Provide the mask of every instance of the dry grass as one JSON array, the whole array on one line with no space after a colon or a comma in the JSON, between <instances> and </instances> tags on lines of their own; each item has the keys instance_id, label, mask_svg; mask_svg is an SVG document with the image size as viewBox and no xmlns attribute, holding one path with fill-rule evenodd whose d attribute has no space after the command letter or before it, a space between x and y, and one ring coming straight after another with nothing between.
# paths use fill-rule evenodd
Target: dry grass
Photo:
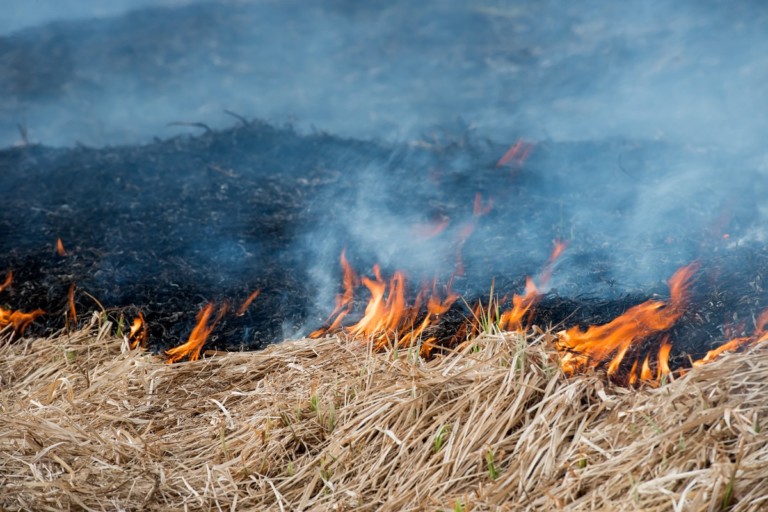
<instances>
[{"instance_id":1,"label":"dry grass","mask_svg":"<svg viewBox=\"0 0 768 512\"><path fill-rule=\"evenodd\" d=\"M0 349L0 509L181 510L511 510L520 509L723 510L755 510L768 508L768 439L761 425L768 422L768 352L763 348L724 357L658 389L631 390L613 387L596 375L567 379L558 371L545 333L527 340L516 334L483 337L460 353L425 363L413 352L372 354L364 344L334 339L288 342L257 353L233 353L196 362L168 366L155 356L128 351L125 342L109 335L110 325L69 335L3 345Z\"/></svg>"}]
</instances>

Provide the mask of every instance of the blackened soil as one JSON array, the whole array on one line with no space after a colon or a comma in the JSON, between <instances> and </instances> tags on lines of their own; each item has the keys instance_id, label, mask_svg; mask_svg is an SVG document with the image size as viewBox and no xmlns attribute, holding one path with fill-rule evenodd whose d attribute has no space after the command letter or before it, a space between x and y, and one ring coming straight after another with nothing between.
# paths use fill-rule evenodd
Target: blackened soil
<instances>
[{"instance_id":1,"label":"blackened soil","mask_svg":"<svg viewBox=\"0 0 768 512\"><path fill-rule=\"evenodd\" d=\"M664 279L695 258L703 264L694 284L691 309L673 331L676 358L699 355L729 332L749 332L759 311L768 305L763 283L768 253L760 244L734 244L732 240L751 227L762 184L734 191L740 199L717 224L706 197L673 208L674 222L663 223L640 239L650 257L631 262L632 275L617 272L617 254L627 248L624 232L594 226L621 226L632 212L637 191L651 189L670 171L658 163L692 160L687 150L650 142L538 143L523 166L499 167L495 164L509 146L473 138L471 131L458 129L442 138L397 145L342 139L324 133L300 134L291 129L244 121L232 128L138 146L62 149L28 146L0 151L0 269L14 270L14 285L0 296L2 306L28 310L42 307L48 313L31 328L37 334L63 328L67 290L75 282L79 314L104 306L113 319L143 311L149 324L152 347L163 348L184 340L194 324L196 312L210 301L236 308L256 288L263 291L243 316L226 315L209 342L210 348L253 349L321 326L340 278L337 256L345 246L354 266L363 272L390 250L383 272L405 267L414 282L436 276L445 282L453 272L461 232L475 226L461 249L467 272L454 280L454 287L470 303L489 294L492 282L500 295L522 292L525 276L539 273L555 239L569 240L569 249L554 269L552 288L536 309L536 324L564 326L605 323L643 299L669 297ZM379 212L402 223L394 235L373 218L370 234L361 212ZM597 212L606 218L574 218L571 204L608 204ZM460 300L448 315L441 330L447 334L469 313ZM472 215L477 194L494 207L482 216ZM446 230L426 236L419 229L445 222ZM414 262L426 252L432 264L427 270ZM56 255L56 238L62 239L68 255ZM636 187L616 187L616 180L639 181ZM365 241L382 239L394 246L371 246ZM317 277L320 268L332 279L327 283ZM708 154L708 161L733 157Z\"/></svg>"}]
</instances>

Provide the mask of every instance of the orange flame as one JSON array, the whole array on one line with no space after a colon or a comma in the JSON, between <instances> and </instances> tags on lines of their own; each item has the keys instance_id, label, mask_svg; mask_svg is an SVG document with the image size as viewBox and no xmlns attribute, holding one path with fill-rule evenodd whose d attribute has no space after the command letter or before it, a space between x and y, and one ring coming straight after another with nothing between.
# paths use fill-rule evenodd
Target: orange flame
<instances>
[{"instance_id":1,"label":"orange flame","mask_svg":"<svg viewBox=\"0 0 768 512\"><path fill-rule=\"evenodd\" d=\"M142 312L140 311L137 317L135 317L130 328L129 336L128 337L131 349L135 349L139 347L146 348L148 340L148 328Z\"/></svg>"},{"instance_id":2,"label":"orange flame","mask_svg":"<svg viewBox=\"0 0 768 512\"><path fill-rule=\"evenodd\" d=\"M566 241L556 240L554 242L554 248L551 254L549 259L549 263L554 263L563 253L569 244Z\"/></svg>"},{"instance_id":3,"label":"orange flame","mask_svg":"<svg viewBox=\"0 0 768 512\"><path fill-rule=\"evenodd\" d=\"M546 263L539 276L539 281L542 286L546 286L551 279L555 265L566 249L568 245L566 241L554 240L554 247Z\"/></svg>"},{"instance_id":4,"label":"orange flame","mask_svg":"<svg viewBox=\"0 0 768 512\"><path fill-rule=\"evenodd\" d=\"M540 296L539 292L531 277L527 277L525 291L524 295L513 295L512 302L512 308L502 313L499 320L499 329L507 331L522 331L526 329L522 322Z\"/></svg>"},{"instance_id":5,"label":"orange flame","mask_svg":"<svg viewBox=\"0 0 768 512\"><path fill-rule=\"evenodd\" d=\"M13 272L9 271L4 282L0 285L0 292L4 291L4 290L12 284L13 276Z\"/></svg>"},{"instance_id":6,"label":"orange flame","mask_svg":"<svg viewBox=\"0 0 768 512\"><path fill-rule=\"evenodd\" d=\"M342 250L340 260L343 271L343 284L344 290L342 294L337 295L335 308L328 317L325 324L332 322L329 326L321 328L313 332L308 336L311 338L318 338L329 332L336 331L341 325L344 318L352 310L355 288L359 286L359 278L349 263L346 257L346 249Z\"/></svg>"},{"instance_id":7,"label":"orange flame","mask_svg":"<svg viewBox=\"0 0 768 512\"><path fill-rule=\"evenodd\" d=\"M237 311L236 315L239 316L244 316L244 315L248 308L255 299L260 295L261 291L262 290L258 289L254 291L246 298Z\"/></svg>"},{"instance_id":8,"label":"orange flame","mask_svg":"<svg viewBox=\"0 0 768 512\"><path fill-rule=\"evenodd\" d=\"M448 217L443 216L431 222L414 225L411 231L414 236L426 240L434 238L444 232L448 226L450 221Z\"/></svg>"},{"instance_id":9,"label":"orange flame","mask_svg":"<svg viewBox=\"0 0 768 512\"><path fill-rule=\"evenodd\" d=\"M37 318L45 314L44 310L37 309L29 313L24 313L17 311L13 311L0 308L0 329L3 329L11 324L16 334L23 334L27 327Z\"/></svg>"},{"instance_id":10,"label":"orange flame","mask_svg":"<svg viewBox=\"0 0 768 512\"><path fill-rule=\"evenodd\" d=\"M667 335L663 339L659 350L658 357L658 361L657 380L660 381L664 377L671 374L671 371L669 367L669 355L671 351L672 346Z\"/></svg>"},{"instance_id":11,"label":"orange flame","mask_svg":"<svg viewBox=\"0 0 768 512\"><path fill-rule=\"evenodd\" d=\"M493 207L493 198L489 198L487 202L483 202L482 196L478 191L475 196L473 207L473 217L478 218L489 213Z\"/></svg>"},{"instance_id":12,"label":"orange flame","mask_svg":"<svg viewBox=\"0 0 768 512\"><path fill-rule=\"evenodd\" d=\"M437 317L445 313L458 298L448 283L442 298L435 279L430 287L426 284L417 295L413 304L408 305L406 300L407 290L405 273L396 271L388 282L383 279L379 265L374 265L372 278L366 276L359 278L347 261L345 252L342 252L341 260L344 292L336 297L336 307L326 322L331 324L309 334L312 339L331 332L343 331L353 336L373 339L378 350L393 340L399 346L409 346L419 341L424 331L436 322ZM368 289L370 296L362 318L353 325L342 328L342 321L352 310L355 289L361 284ZM417 323L425 303L427 311L421 322ZM428 339L422 346L422 351L429 351L430 344Z\"/></svg>"},{"instance_id":13,"label":"orange flame","mask_svg":"<svg viewBox=\"0 0 768 512\"><path fill-rule=\"evenodd\" d=\"M429 314L437 316L445 314L460 296L451 289L451 281L446 285L445 298L441 300L439 297L437 286L437 279L433 280L432 292L429 298L427 306Z\"/></svg>"},{"instance_id":14,"label":"orange flame","mask_svg":"<svg viewBox=\"0 0 768 512\"><path fill-rule=\"evenodd\" d=\"M462 254L464 245L466 241L472 233L475 227L473 223L467 223L460 232L456 248L455 268L453 274L456 276L463 276L465 273L465 267Z\"/></svg>"},{"instance_id":15,"label":"orange flame","mask_svg":"<svg viewBox=\"0 0 768 512\"><path fill-rule=\"evenodd\" d=\"M669 364L672 345L666 332L681 318L689 302L691 282L700 265L695 262L676 271L669 280L670 298L666 301L650 300L632 307L607 324L590 326L584 330L578 326L559 332L554 344L559 353L562 370L569 375L603 366L609 376L615 376L629 354L635 354L625 380L630 384L659 385L665 378L684 375L685 371L680 369L672 371ZM343 290L336 298L336 307L326 322L331 324L312 333L310 337L318 337L330 332L340 332L372 340L376 350L392 344L403 348L420 342L422 355L428 355L437 343L437 338L425 334L459 297L451 288L450 281L441 294L435 281L422 287L412 304L407 303L407 279L402 271L396 271L388 281L384 279L379 265L373 266L373 276L358 277L342 252ZM527 277L524 294L513 295L511 308L499 314L493 298L486 308L481 302L473 308L473 320L465 321L448 343L458 344L479 334L487 322L504 330L526 330L531 320L534 306L542 295L533 278ZM693 366L706 364L725 352L768 341L768 309L760 315L752 336L734 338L711 350L702 358L693 362ZM368 290L370 297L362 317L353 325L342 328L342 320L352 311L355 289L362 285ZM555 246L538 279L545 285L551 277L554 264L562 255L567 243L556 241ZM640 354L638 350L645 340L660 339L657 351Z\"/></svg>"},{"instance_id":16,"label":"orange flame","mask_svg":"<svg viewBox=\"0 0 768 512\"><path fill-rule=\"evenodd\" d=\"M554 248L545 266L540 275L539 281L543 287L550 281L555 264L562 255L569 243L555 239Z\"/></svg>"},{"instance_id":17,"label":"orange flame","mask_svg":"<svg viewBox=\"0 0 768 512\"><path fill-rule=\"evenodd\" d=\"M532 308L542 295L531 277L527 277L524 295L513 295L512 302L512 308L502 313L499 319L499 329L509 331L522 331L526 329L524 322L525 318L530 316L533 312ZM545 286L551 278L555 262L563 253L567 246L566 242L556 240L554 244L554 248L545 266L540 275L540 283Z\"/></svg>"},{"instance_id":18,"label":"orange flame","mask_svg":"<svg viewBox=\"0 0 768 512\"><path fill-rule=\"evenodd\" d=\"M752 342L751 337L739 337L731 340L707 352L707 354L702 358L693 362L693 366L697 367L710 362L725 352L739 349L743 346Z\"/></svg>"},{"instance_id":19,"label":"orange flame","mask_svg":"<svg viewBox=\"0 0 768 512\"><path fill-rule=\"evenodd\" d=\"M476 193L473 205L473 216L471 220L465 223L459 231L456 248L456 263L454 272L454 276L463 276L465 271L462 254L463 246L474 231L479 218L485 215L491 211L493 206L493 199L489 198L487 202L483 203L482 194Z\"/></svg>"},{"instance_id":20,"label":"orange flame","mask_svg":"<svg viewBox=\"0 0 768 512\"><path fill-rule=\"evenodd\" d=\"M649 360L650 354L646 354L641 369L640 378L645 381L648 381L652 379L652 375L650 367Z\"/></svg>"},{"instance_id":21,"label":"orange flame","mask_svg":"<svg viewBox=\"0 0 768 512\"><path fill-rule=\"evenodd\" d=\"M599 326L591 326L584 332L577 326L559 333L555 345L560 355L560 364L564 371L570 375L588 368L594 368L608 361L607 374L611 375L615 374L628 351L642 341L653 335L660 333L672 327L683 313L688 300L688 290L692 276L698 268L698 264L694 263L678 270L669 281L670 289L670 299L668 303L662 301L650 300L631 308L609 323ZM629 375L635 375L632 370Z\"/></svg>"},{"instance_id":22,"label":"orange flame","mask_svg":"<svg viewBox=\"0 0 768 512\"><path fill-rule=\"evenodd\" d=\"M756 326L756 331L759 336L758 343L764 341L768 341L768 309L764 310L758 319Z\"/></svg>"},{"instance_id":23,"label":"orange flame","mask_svg":"<svg viewBox=\"0 0 768 512\"><path fill-rule=\"evenodd\" d=\"M350 334L369 336L379 333L389 333L395 330L400 323L406 311L405 304L405 277L402 272L396 271L389 284L389 292L387 293L387 284L382 278L379 265L373 265L374 279L363 277L362 284L371 292L371 299L366 307L364 316L359 322L349 328Z\"/></svg>"},{"instance_id":24,"label":"orange flame","mask_svg":"<svg viewBox=\"0 0 768 512\"><path fill-rule=\"evenodd\" d=\"M46 313L41 309L37 309L29 313L26 313L0 308L0 330L4 329L9 326L13 326L14 333L21 335L34 320ZM0 293L12 284L13 278L13 272L9 271L4 281L0 286Z\"/></svg>"},{"instance_id":25,"label":"orange flame","mask_svg":"<svg viewBox=\"0 0 768 512\"><path fill-rule=\"evenodd\" d=\"M738 337L730 340L711 350L702 358L693 362L693 366L697 367L710 362L725 352L739 349L743 347L749 346L768 341L768 309L762 312L757 321L755 331L752 336L746 337Z\"/></svg>"},{"instance_id":26,"label":"orange flame","mask_svg":"<svg viewBox=\"0 0 768 512\"><path fill-rule=\"evenodd\" d=\"M694 263L678 270L669 280L670 298L668 302L650 300L633 307L607 324L599 326L591 326L585 331L575 327L559 333L554 345L560 354L560 364L566 374L571 375L579 371L597 367L607 363L607 375L615 375L627 353L643 341L672 327L682 315L688 302L690 283L699 266ZM640 363L640 357L635 358L627 376L627 381L631 386L640 383L656 386L666 377L685 374L686 370L680 369L673 372L668 364L672 346L668 336L663 336L654 362L648 352ZM768 341L768 310L764 310L757 321L754 333L750 336L736 337L707 352L705 356L691 363L694 368L711 362L724 353Z\"/></svg>"},{"instance_id":27,"label":"orange flame","mask_svg":"<svg viewBox=\"0 0 768 512\"><path fill-rule=\"evenodd\" d=\"M533 144L528 143L519 138L516 143L508 149L498 162L497 161L496 167L500 167L510 165L515 165L519 167L523 165L530 154L533 147Z\"/></svg>"},{"instance_id":28,"label":"orange flame","mask_svg":"<svg viewBox=\"0 0 768 512\"><path fill-rule=\"evenodd\" d=\"M69 307L67 323L75 327L77 326L77 317L75 305L74 294L76 286L75 283L72 283L69 289L68 294L68 305Z\"/></svg>"},{"instance_id":29,"label":"orange flame","mask_svg":"<svg viewBox=\"0 0 768 512\"><path fill-rule=\"evenodd\" d=\"M638 368L639 358L635 358L627 376L627 382L631 387L638 384L649 385L655 387L661 383L663 377L671 374L668 364L669 351L671 350L671 345L665 337L665 341L660 346L655 365L655 373L652 367L651 354L650 352L646 354L641 365Z\"/></svg>"},{"instance_id":30,"label":"orange flame","mask_svg":"<svg viewBox=\"0 0 768 512\"><path fill-rule=\"evenodd\" d=\"M198 314L196 318L197 323L186 342L165 352L168 357L166 362L169 364L177 362L187 356L190 361L198 360L202 349L207 339L216 325L227 311L228 307L226 303L221 306L214 320L209 324L210 319L214 309L214 303L210 302Z\"/></svg>"},{"instance_id":31,"label":"orange flame","mask_svg":"<svg viewBox=\"0 0 768 512\"><path fill-rule=\"evenodd\" d=\"M58 238L56 243L56 247L57 253L59 256L63 257L67 256L67 253L65 249L62 241L61 238Z\"/></svg>"}]
</instances>

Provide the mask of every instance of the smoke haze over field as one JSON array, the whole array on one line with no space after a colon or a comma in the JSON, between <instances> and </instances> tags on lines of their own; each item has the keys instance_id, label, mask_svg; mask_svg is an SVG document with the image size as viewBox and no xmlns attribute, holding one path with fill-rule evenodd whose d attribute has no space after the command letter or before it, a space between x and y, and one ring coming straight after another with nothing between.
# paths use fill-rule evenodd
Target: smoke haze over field
<instances>
[{"instance_id":1,"label":"smoke haze over field","mask_svg":"<svg viewBox=\"0 0 768 512\"><path fill-rule=\"evenodd\" d=\"M207 220L175 225L180 257L216 271L210 282L237 282L254 260L302 262L317 289L317 309L330 305L338 284L338 254L344 245L364 272L374 260L389 269L406 268L416 279L453 273L459 252L475 281L464 285L479 296L493 279L507 278L505 293L525 274L538 271L557 238L571 242L551 285L562 293L604 295L657 286L678 267L704 255L719 256L736 246L765 243L768 160L763 145L768 122L768 11L760 1L498 1L390 1L148 0L39 2L34 10L20 0L12 0L0 25L0 147L29 142L65 147L146 144L178 135L232 127L239 116L295 126L301 134L328 133L353 141L306 137L306 154L291 132L278 136L291 141L290 150L235 145L203 137L210 148L200 155L185 145L195 155L179 192L170 185L141 188L144 201L172 202L200 188L228 207L232 197L252 199L239 182L220 184L221 175L241 173L260 186L269 172L280 190L280 171L301 190L309 182L313 194L296 207L309 222L274 229L291 242L277 248L241 236L261 213L259 205L219 212L200 241L199 229ZM532 143L531 154L510 166L496 163L518 139ZM36 230L37 216L22 219L18 239ZM13 193L26 176L5 176L6 188ZM475 197L490 208L481 215L472 212ZM55 196L42 202L69 209L77 197L62 207ZM121 230L103 235L119 245Z\"/></svg>"},{"instance_id":2,"label":"smoke haze over field","mask_svg":"<svg viewBox=\"0 0 768 512\"><path fill-rule=\"evenodd\" d=\"M0 17L0 35L7 35L22 29L66 20L104 18L122 15L129 11L140 8L179 6L192 3L199 0L58 0L4 0L2 7L2 17Z\"/></svg>"},{"instance_id":3,"label":"smoke haze over field","mask_svg":"<svg viewBox=\"0 0 768 512\"><path fill-rule=\"evenodd\" d=\"M75 1L31 3L12 0L0 28L6 36L0 41L2 140L6 146L18 140L17 123L27 124L32 139L53 145L131 143L183 131L165 126L172 121L193 121L221 127L231 123L223 109L280 123L291 120L352 137L411 137L460 117L497 140L521 133L532 139L578 140L617 137L670 140L678 143L757 147L768 124L768 11L761 2L739 1L529 2L476 1L380 2L329 1L315 2L141 0L110 2Z\"/></svg>"}]
</instances>

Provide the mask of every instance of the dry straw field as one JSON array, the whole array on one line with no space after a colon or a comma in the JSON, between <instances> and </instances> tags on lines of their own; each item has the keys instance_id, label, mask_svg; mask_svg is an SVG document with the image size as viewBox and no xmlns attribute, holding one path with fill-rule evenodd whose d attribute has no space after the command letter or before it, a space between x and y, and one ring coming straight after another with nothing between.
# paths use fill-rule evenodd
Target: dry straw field
<instances>
[{"instance_id":1,"label":"dry straw field","mask_svg":"<svg viewBox=\"0 0 768 512\"><path fill-rule=\"evenodd\" d=\"M729 354L657 388L628 389L612 385L599 373L568 378L559 370L549 333L482 336L458 352L425 361L414 350L373 353L364 342L333 337L285 342L260 352L216 354L200 361L169 365L156 355L129 350L126 341L112 334L115 326L94 320L89 328L75 333L3 344L0 350L0 510L472 510L763 510L768 503L768 351L761 345L741 354Z\"/></svg>"}]
</instances>

